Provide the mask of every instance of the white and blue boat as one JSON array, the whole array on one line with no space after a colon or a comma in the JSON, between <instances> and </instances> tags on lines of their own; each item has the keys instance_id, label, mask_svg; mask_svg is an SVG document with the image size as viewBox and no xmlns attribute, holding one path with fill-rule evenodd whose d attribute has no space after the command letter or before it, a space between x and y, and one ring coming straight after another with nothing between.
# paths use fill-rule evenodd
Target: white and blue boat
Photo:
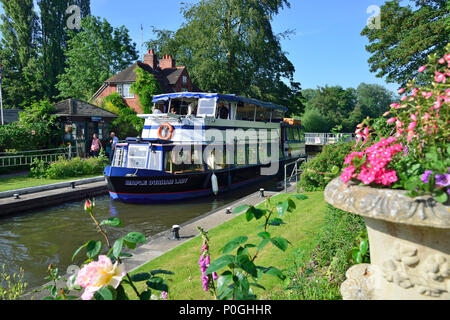
<instances>
[{"instance_id":1,"label":"white and blue boat","mask_svg":"<svg viewBox=\"0 0 450 320\"><path fill-rule=\"evenodd\" d=\"M111 165L105 168L104 173L111 198L130 203L144 203L165 202L212 195L230 190L284 173L284 165L300 158L306 158L303 128L299 121L284 118L287 108L258 100L227 94L182 92L154 96L154 114L138 115L146 119L141 137L129 138L117 144Z\"/></svg>"}]
</instances>

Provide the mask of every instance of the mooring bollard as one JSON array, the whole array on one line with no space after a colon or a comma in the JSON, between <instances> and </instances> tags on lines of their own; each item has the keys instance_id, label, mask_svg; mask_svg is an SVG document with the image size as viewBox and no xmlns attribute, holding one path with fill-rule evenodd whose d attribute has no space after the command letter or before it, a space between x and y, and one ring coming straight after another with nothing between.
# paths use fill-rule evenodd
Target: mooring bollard
<instances>
[{"instance_id":1,"label":"mooring bollard","mask_svg":"<svg viewBox=\"0 0 450 320\"><path fill-rule=\"evenodd\" d=\"M180 240L179 232L180 228L180 226L178 225L173 225L172 230L172 237L168 240Z\"/></svg>"},{"instance_id":2,"label":"mooring bollard","mask_svg":"<svg viewBox=\"0 0 450 320\"><path fill-rule=\"evenodd\" d=\"M264 190L262 187L260 190L260 197L264 197Z\"/></svg>"},{"instance_id":3,"label":"mooring bollard","mask_svg":"<svg viewBox=\"0 0 450 320\"><path fill-rule=\"evenodd\" d=\"M232 212L232 208L231 207L227 207L226 210L226 214L231 214Z\"/></svg>"},{"instance_id":4,"label":"mooring bollard","mask_svg":"<svg viewBox=\"0 0 450 320\"><path fill-rule=\"evenodd\" d=\"M20 195L19 194L15 194L13 195L15 199L20 199Z\"/></svg>"},{"instance_id":5,"label":"mooring bollard","mask_svg":"<svg viewBox=\"0 0 450 320\"><path fill-rule=\"evenodd\" d=\"M75 182L71 182L70 184L72 189L75 189Z\"/></svg>"}]
</instances>

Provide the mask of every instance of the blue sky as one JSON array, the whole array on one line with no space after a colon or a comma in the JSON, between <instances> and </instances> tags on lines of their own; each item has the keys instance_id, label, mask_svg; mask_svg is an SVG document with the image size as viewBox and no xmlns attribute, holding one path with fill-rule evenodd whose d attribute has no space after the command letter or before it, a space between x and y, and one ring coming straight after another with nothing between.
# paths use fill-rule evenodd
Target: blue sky
<instances>
[{"instance_id":1,"label":"blue sky","mask_svg":"<svg viewBox=\"0 0 450 320\"><path fill-rule=\"evenodd\" d=\"M340 85L345 88L350 87L356 87L362 82L380 84L393 91L397 89L397 84L387 84L383 79L377 78L369 70L368 60L370 56L365 47L368 43L367 38L360 35L371 14L367 12L368 7L372 5L380 6L386 1L382 0L316 0L312 1L304 0L290 0L291 7L283 10L274 18L273 27L275 33L279 33L289 29L295 30L295 34L288 39L282 40L282 48L296 68L294 80L300 82L303 89L327 85ZM151 26L161 29L166 29L175 31L181 26L183 19L180 10L183 6L181 0L91 0L91 10L93 15L106 18L114 26L126 25L139 51L141 40L140 24L144 26L144 42L152 37ZM185 2L198 2L195 0L189 0Z\"/></svg>"},{"instance_id":2,"label":"blue sky","mask_svg":"<svg viewBox=\"0 0 450 320\"><path fill-rule=\"evenodd\" d=\"M282 40L282 49L288 53L288 57L295 66L295 80L301 83L303 89L327 85L340 85L345 88L350 87L356 87L362 82L380 84L393 91L397 89L397 84L387 84L383 79L377 78L369 70L368 60L370 56L365 47L368 43L367 38L360 35L371 14L367 13L368 7L372 5L380 6L386 1L378 0L316 0L312 1L304 0L290 0L291 7L283 10L274 18L273 27L275 33L279 33L289 29L295 29L295 34L288 39ZM159 29L177 30L184 20L180 12L182 0L130 0L126 1L116 0L91 0L91 9L93 15L104 17L115 26L126 25L139 50L141 41L140 25L144 25L144 42L152 37L151 26L155 26Z\"/></svg>"}]
</instances>

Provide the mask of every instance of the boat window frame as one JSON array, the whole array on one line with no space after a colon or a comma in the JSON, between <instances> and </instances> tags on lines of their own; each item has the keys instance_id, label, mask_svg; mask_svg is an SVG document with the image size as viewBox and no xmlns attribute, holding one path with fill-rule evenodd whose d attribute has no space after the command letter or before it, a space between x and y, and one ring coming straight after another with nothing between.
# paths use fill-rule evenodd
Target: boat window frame
<instances>
[{"instance_id":1,"label":"boat window frame","mask_svg":"<svg viewBox=\"0 0 450 320\"><path fill-rule=\"evenodd\" d=\"M136 169L148 169L148 162L149 158L150 144L147 144L138 143L134 144L129 144L128 147L126 162L126 166L127 168ZM144 165L143 167L134 167L130 166L130 149L134 149L132 148L137 146L137 147L146 148L147 148L146 153ZM139 158L143 159L143 157L139 157L131 156L131 158Z\"/></svg>"}]
</instances>

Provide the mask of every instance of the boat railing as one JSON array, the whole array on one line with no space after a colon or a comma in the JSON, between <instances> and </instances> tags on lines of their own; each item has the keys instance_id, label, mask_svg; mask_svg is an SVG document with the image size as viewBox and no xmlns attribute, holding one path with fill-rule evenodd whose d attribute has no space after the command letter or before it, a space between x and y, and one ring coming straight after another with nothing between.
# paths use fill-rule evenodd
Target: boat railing
<instances>
[{"instance_id":1,"label":"boat railing","mask_svg":"<svg viewBox=\"0 0 450 320\"><path fill-rule=\"evenodd\" d=\"M48 163L56 161L61 157L65 159L71 159L74 155L75 146L69 146L62 148L47 149L26 151L8 152L4 152L0 153L0 168L13 167L24 166L28 166L32 164L35 159Z\"/></svg>"},{"instance_id":2,"label":"boat railing","mask_svg":"<svg viewBox=\"0 0 450 320\"><path fill-rule=\"evenodd\" d=\"M356 135L353 133L341 133L337 134L331 133L305 133L305 138L307 146L308 145L321 145L332 144L340 142L348 142L356 139Z\"/></svg>"},{"instance_id":3,"label":"boat railing","mask_svg":"<svg viewBox=\"0 0 450 320\"><path fill-rule=\"evenodd\" d=\"M297 185L299 177L303 171L300 168L301 163L307 160L306 155L305 157L299 158L296 160L291 162L284 165L284 192L286 193L287 191L288 183L293 181L295 180L296 185Z\"/></svg>"}]
</instances>

